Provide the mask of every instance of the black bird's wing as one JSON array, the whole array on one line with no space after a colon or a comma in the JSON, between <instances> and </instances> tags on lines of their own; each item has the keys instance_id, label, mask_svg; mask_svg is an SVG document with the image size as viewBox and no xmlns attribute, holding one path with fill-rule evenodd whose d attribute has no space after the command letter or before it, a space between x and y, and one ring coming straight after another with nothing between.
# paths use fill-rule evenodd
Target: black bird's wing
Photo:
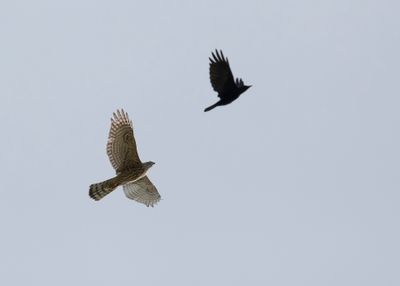
<instances>
[{"instance_id":1,"label":"black bird's wing","mask_svg":"<svg viewBox=\"0 0 400 286\"><path fill-rule=\"evenodd\" d=\"M233 75L230 68L229 64L228 59L224 57L224 56L221 50L220 53L216 49L215 53L216 54L212 53L212 59L210 56L210 69L209 67L211 85L216 92L218 92L218 96L221 97L222 94L226 94L235 90L236 86Z\"/></svg>"}]
</instances>

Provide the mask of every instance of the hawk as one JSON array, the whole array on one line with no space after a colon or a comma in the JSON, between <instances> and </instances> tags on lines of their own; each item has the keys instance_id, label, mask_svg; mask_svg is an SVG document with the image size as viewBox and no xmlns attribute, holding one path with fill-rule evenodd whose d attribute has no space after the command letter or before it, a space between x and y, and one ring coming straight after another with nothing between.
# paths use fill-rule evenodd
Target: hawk
<instances>
[{"instance_id":1,"label":"hawk","mask_svg":"<svg viewBox=\"0 0 400 286\"><path fill-rule=\"evenodd\" d=\"M216 54L212 53L212 58L210 58L210 65L209 69L210 77L211 84L214 90L214 91L218 92L218 96L220 100L214 104L208 107L204 110L205 112L209 111L218 106L225 105L229 104L235 100L251 86L244 85L243 80L238 78L235 80L232 73L229 65L228 58L225 58L221 50L220 53L215 49L215 53Z\"/></svg>"},{"instance_id":2,"label":"hawk","mask_svg":"<svg viewBox=\"0 0 400 286\"><path fill-rule=\"evenodd\" d=\"M126 112L122 109L113 113L113 118L111 118L111 127L109 133L107 145L107 154L112 165L116 172L116 176L108 180L98 183L90 185L89 190L89 196L95 200L98 201L121 185L122 185L125 194L128 198L152 207L161 199L160 195L155 187L146 175L146 171L155 164L153 161L142 163L138 155L133 130L133 125Z\"/></svg>"}]
</instances>

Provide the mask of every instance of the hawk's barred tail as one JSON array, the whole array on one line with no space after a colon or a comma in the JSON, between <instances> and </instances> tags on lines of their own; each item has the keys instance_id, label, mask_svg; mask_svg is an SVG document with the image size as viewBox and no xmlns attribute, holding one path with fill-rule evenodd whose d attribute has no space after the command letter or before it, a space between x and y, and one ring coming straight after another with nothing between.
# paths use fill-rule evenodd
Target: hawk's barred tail
<instances>
[{"instance_id":1,"label":"hawk's barred tail","mask_svg":"<svg viewBox=\"0 0 400 286\"><path fill-rule=\"evenodd\" d=\"M90 185L89 190L89 196L93 199L97 201L101 199L108 194L118 187L118 183L116 182L115 178L113 178L102 182Z\"/></svg>"}]
</instances>

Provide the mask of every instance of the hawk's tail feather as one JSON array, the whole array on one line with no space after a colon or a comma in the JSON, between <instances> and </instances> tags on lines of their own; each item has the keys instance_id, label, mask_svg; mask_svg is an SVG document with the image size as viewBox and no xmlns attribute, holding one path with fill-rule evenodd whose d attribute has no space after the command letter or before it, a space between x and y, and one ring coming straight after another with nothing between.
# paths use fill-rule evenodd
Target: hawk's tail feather
<instances>
[{"instance_id":1,"label":"hawk's tail feather","mask_svg":"<svg viewBox=\"0 0 400 286\"><path fill-rule=\"evenodd\" d=\"M113 178L102 182L90 185L89 190L89 196L93 199L97 201L101 199L105 196L107 195L118 187L118 183L116 182L115 178Z\"/></svg>"}]
</instances>

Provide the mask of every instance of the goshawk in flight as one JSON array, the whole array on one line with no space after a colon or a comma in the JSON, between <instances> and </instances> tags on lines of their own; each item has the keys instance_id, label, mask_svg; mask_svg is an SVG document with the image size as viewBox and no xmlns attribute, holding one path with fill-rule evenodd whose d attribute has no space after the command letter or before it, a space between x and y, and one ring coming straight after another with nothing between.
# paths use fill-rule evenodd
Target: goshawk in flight
<instances>
[{"instance_id":1,"label":"goshawk in flight","mask_svg":"<svg viewBox=\"0 0 400 286\"><path fill-rule=\"evenodd\" d=\"M218 92L218 96L220 100L214 104L208 107L204 110L205 112L209 111L217 106L226 105L232 102L238 98L241 94L251 87L244 85L243 80L238 78L235 80L231 71L228 60L224 56L221 50L220 53L216 50L214 55L212 52L212 58L210 58L210 67L209 69L211 85L216 92Z\"/></svg>"},{"instance_id":2,"label":"goshawk in flight","mask_svg":"<svg viewBox=\"0 0 400 286\"><path fill-rule=\"evenodd\" d=\"M117 110L113 115L107 145L107 154L113 167L116 171L116 176L108 180L95 184L90 185L89 196L95 200L99 200L114 190L121 184L125 193L128 198L152 207L160 200L160 196L156 188L145 174L154 163L150 161L142 163L138 155L136 144L134 137L132 121L128 118L128 114L122 110Z\"/></svg>"}]
</instances>

